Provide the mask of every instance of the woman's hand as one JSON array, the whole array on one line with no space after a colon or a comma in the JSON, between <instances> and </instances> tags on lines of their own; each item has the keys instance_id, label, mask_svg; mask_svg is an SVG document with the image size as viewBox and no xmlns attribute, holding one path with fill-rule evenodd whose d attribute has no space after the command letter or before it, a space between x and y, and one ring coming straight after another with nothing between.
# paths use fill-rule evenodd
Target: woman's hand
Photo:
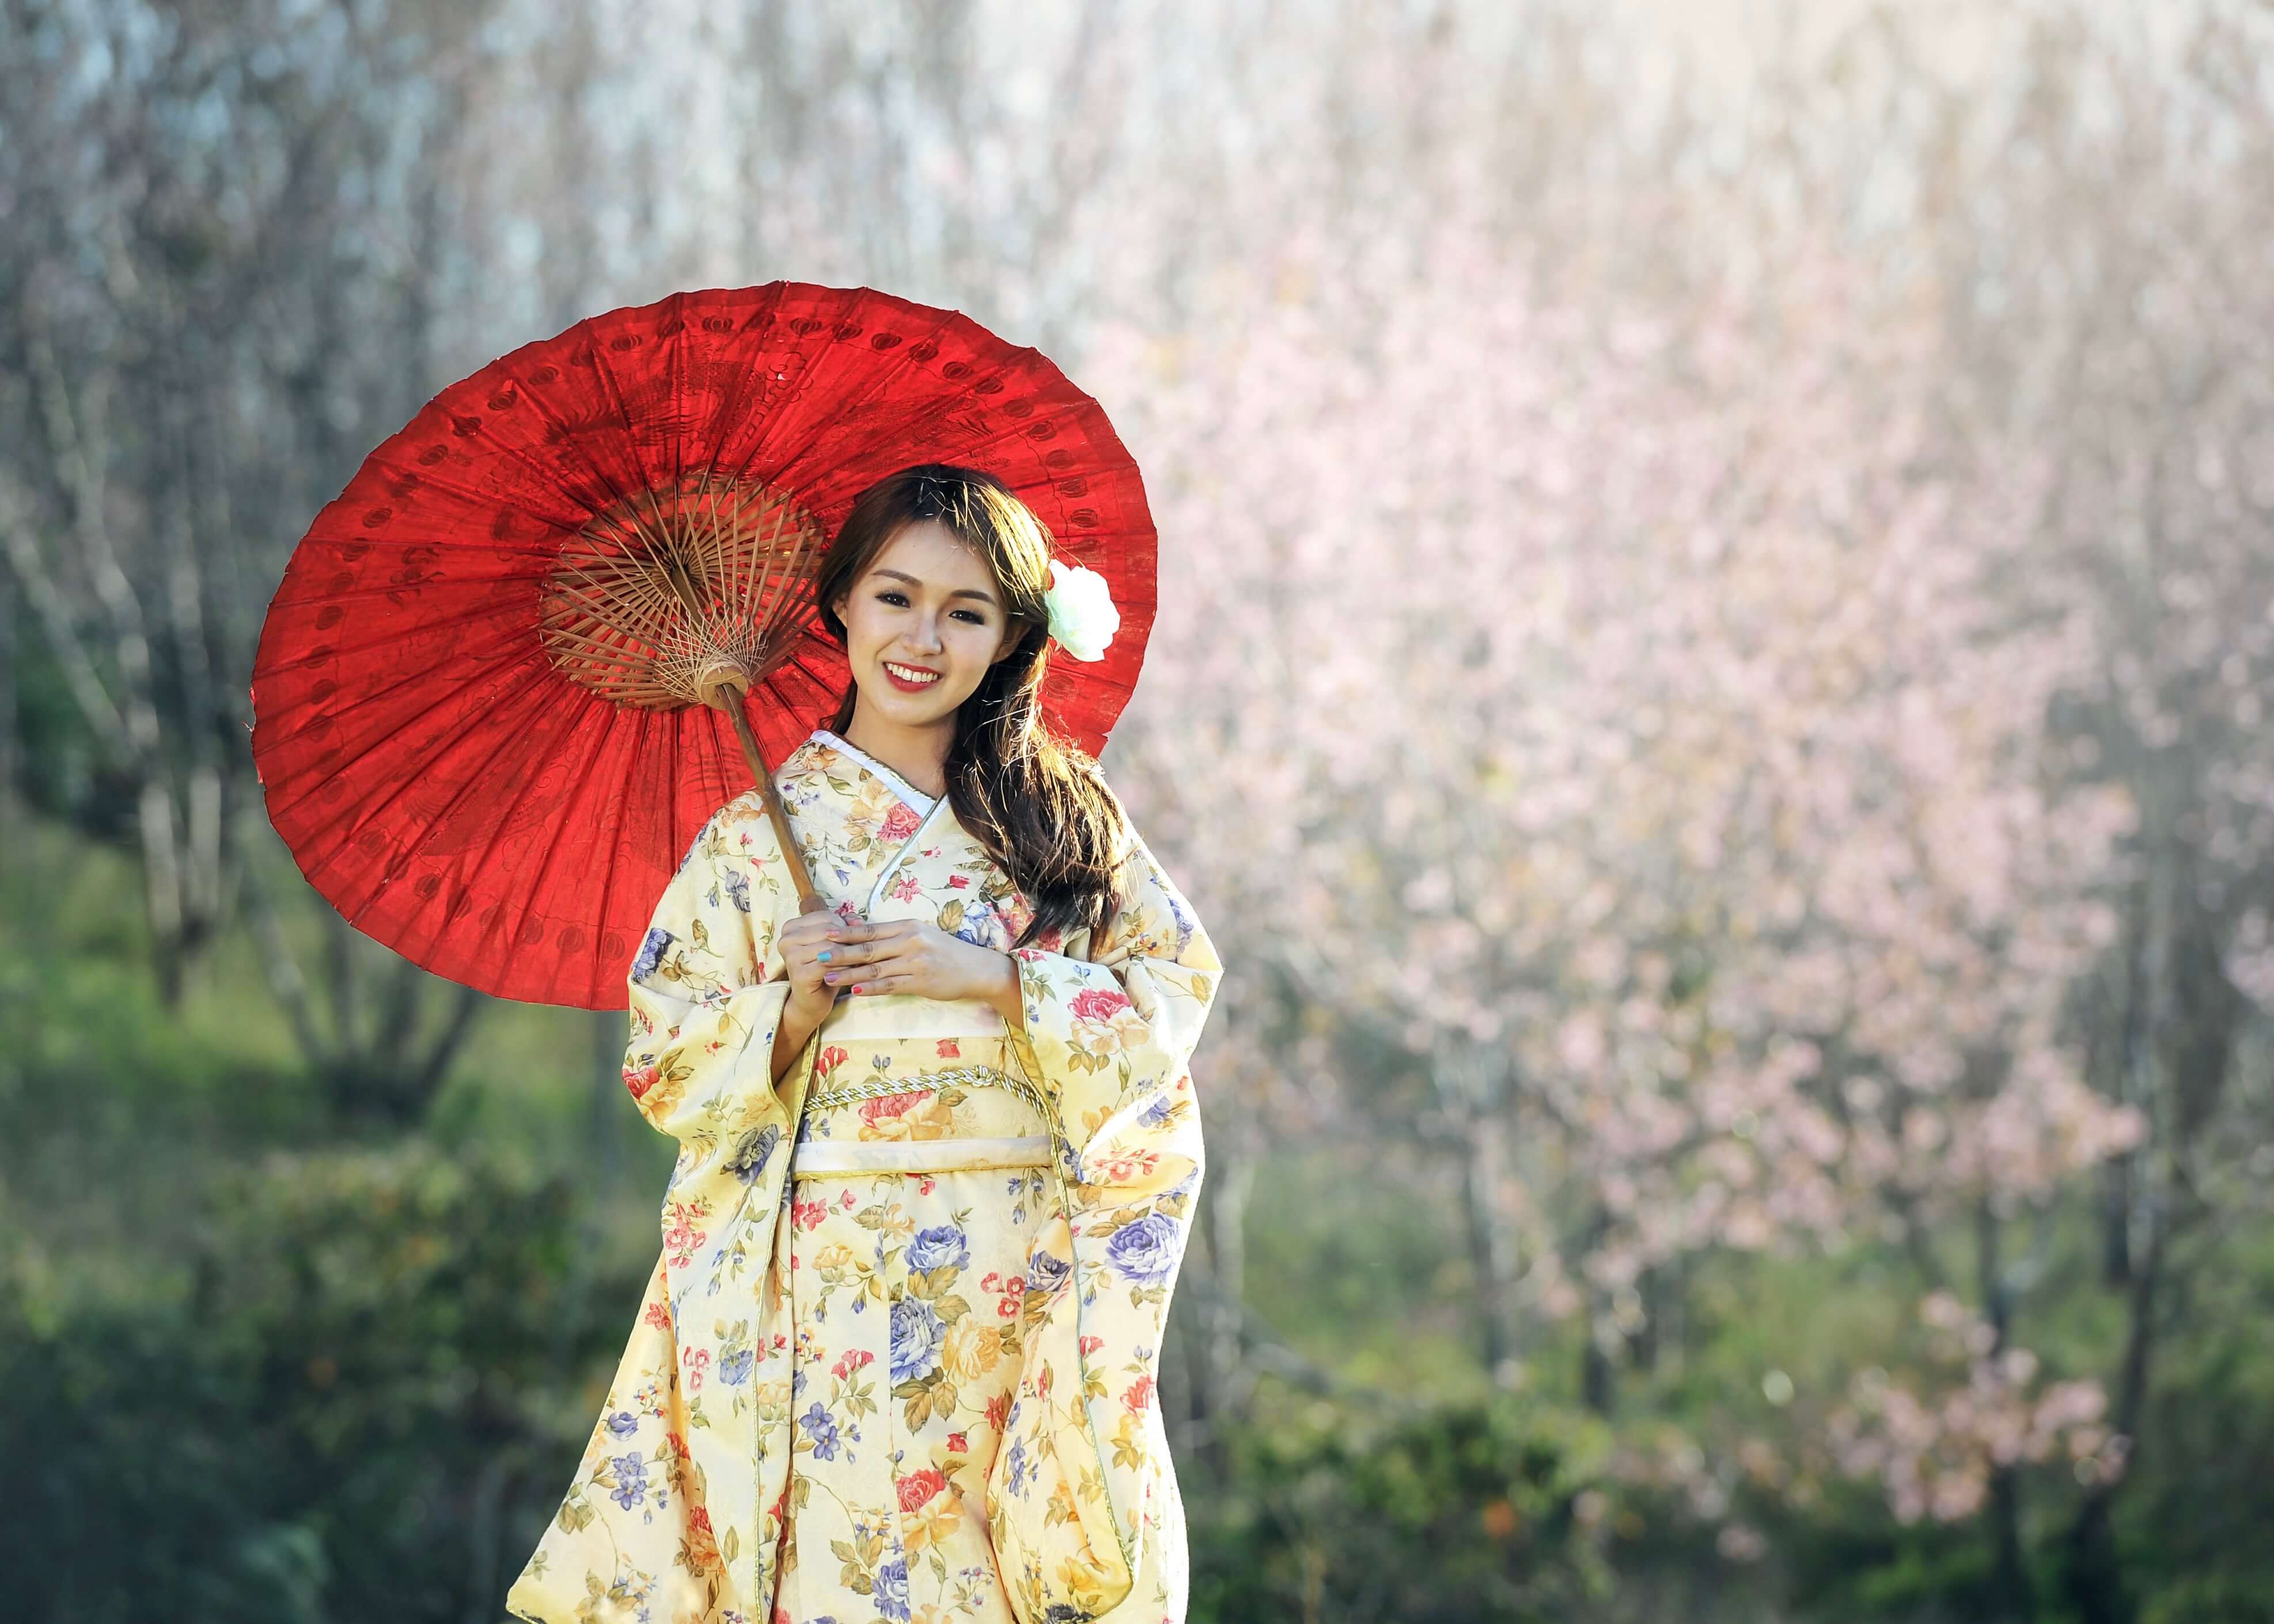
<instances>
[{"instance_id":1,"label":"woman's hand","mask_svg":"<svg viewBox=\"0 0 2274 1624\"><path fill-rule=\"evenodd\" d=\"M776 939L791 990L777 1030L772 1059L773 1078L778 1079L833 1007L838 989L823 980L826 966L820 955L832 948L833 936L844 928L835 914L824 908L799 914L782 924Z\"/></svg>"},{"instance_id":2,"label":"woman's hand","mask_svg":"<svg viewBox=\"0 0 2274 1624\"><path fill-rule=\"evenodd\" d=\"M824 981L827 965L822 956L832 948L835 936L845 928L835 914L825 908L795 915L780 927L776 941L792 990L786 1011L811 1017L805 1024L815 1026L830 1011L836 996L836 989Z\"/></svg>"},{"instance_id":3,"label":"woman's hand","mask_svg":"<svg viewBox=\"0 0 2274 1624\"><path fill-rule=\"evenodd\" d=\"M971 1000L990 1004L1014 1026L1021 1021L1020 978L1009 954L961 940L925 921L900 921L879 924L838 924L822 950L826 955L822 980L826 988L849 987L855 996L900 994L947 1000Z\"/></svg>"}]
</instances>

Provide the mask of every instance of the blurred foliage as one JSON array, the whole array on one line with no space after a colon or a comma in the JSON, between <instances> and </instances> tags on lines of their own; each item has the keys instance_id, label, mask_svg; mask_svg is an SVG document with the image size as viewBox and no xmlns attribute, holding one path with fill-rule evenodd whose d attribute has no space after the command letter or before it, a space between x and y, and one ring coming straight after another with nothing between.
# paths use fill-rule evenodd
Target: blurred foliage
<instances>
[{"instance_id":1,"label":"blurred foliage","mask_svg":"<svg viewBox=\"0 0 2274 1624\"><path fill-rule=\"evenodd\" d=\"M1581 1617L1614 1594L1615 1522L1644 1526L1630 1510L1611 1515L1600 1492L1586 1506L1600 1532L1584 1524L1577 1508L1608 1453L1607 1430L1555 1408L1506 1402L1446 1405L1385 1425L1352 1407L1272 1405L1235 1440L1231 1474L1192 1505L1195 1619L1228 1620L1271 1618L1430 1621L1532 1621Z\"/></svg>"},{"instance_id":2,"label":"blurred foliage","mask_svg":"<svg viewBox=\"0 0 2274 1624\"><path fill-rule=\"evenodd\" d=\"M453 1084L425 1132L355 1138L328 1120L245 971L221 957L207 996L168 1014L140 959L130 864L44 819L16 824L0 959L0 1406L15 1459L30 1463L0 1529L14 1616L44 1621L486 1619L552 1510L595 1413L653 1255L648 1207L662 1182L662 1142L624 1109L607 1112L624 1176L592 1177L577 1042L502 1041ZM1191 1529L1194 1620L1427 1621L1999 1618L1979 1526L1896 1522L1877 1485L1828 1475L1798 1497L1720 1466L1721 1502L1698 1504L1698 1479L1652 1466L1702 1439L1721 1462L1827 1395L1820 1377L1898 1334L1871 1248L1841 1259L1719 1260L1689 1282L1687 1325L1603 1417L1578 1402L1584 1339L1534 1349L1523 1392L1495 1395L1465 1355L1457 1306L1464 1286L1423 1169L1374 1156L1346 1178L1316 1149L1262 1170L1252 1216L1257 1301L1301 1357L1341 1374L1325 1398L1266 1376L1249 1411L1179 1461ZM2202 1328L2174 1348L2150 1451L2119 1507L2118 1535L2141 1624L2211 1624L2274 1617L2274 1567L2255 1532L2273 1522L2274 1244L2260 1244L2193 1309ZM2060 1470L2050 1466L2026 1534L2043 1618L2063 1622ZM2104 1359L2113 1326L2088 1320L2048 1329L2047 1359ZM1782 1406L1762 1395L1773 1363L1793 1384ZM2090 1237L2078 1236L2057 1266L2081 1267Z\"/></svg>"},{"instance_id":3,"label":"blurred foliage","mask_svg":"<svg viewBox=\"0 0 2274 1624\"><path fill-rule=\"evenodd\" d=\"M77 1620L460 1618L519 1568L599 1396L562 1382L605 1368L644 1277L641 1259L593 1259L565 1177L525 1184L475 1154L450 1154L415 1139L383 1150L272 1151L250 1165L222 1169L174 1214L165 1268L139 1274L20 1236L0 1277L0 1365L14 1447L40 1462L33 1493L0 1528L17 1617Z\"/></svg>"}]
</instances>

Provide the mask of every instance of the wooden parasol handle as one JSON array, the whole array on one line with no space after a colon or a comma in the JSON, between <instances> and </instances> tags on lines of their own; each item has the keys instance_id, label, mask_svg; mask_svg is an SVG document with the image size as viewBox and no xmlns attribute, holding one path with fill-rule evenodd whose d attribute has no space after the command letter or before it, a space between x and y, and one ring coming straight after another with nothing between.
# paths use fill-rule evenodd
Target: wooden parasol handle
<instances>
[{"instance_id":1,"label":"wooden parasol handle","mask_svg":"<svg viewBox=\"0 0 2274 1624\"><path fill-rule=\"evenodd\" d=\"M697 685L706 702L727 713L762 795L764 804L779 847L789 865L802 914L825 910L827 906L816 891L802 851L792 835L772 774L747 718L743 703L745 687L740 672L705 673Z\"/></svg>"}]
</instances>

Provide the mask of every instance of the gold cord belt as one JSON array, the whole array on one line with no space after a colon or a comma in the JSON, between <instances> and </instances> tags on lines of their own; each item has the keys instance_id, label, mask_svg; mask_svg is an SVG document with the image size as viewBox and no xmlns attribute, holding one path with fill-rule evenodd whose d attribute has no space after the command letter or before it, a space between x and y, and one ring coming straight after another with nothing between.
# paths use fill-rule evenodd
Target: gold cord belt
<instances>
[{"instance_id":1,"label":"gold cord belt","mask_svg":"<svg viewBox=\"0 0 2274 1624\"><path fill-rule=\"evenodd\" d=\"M826 1109L914 1093L933 1092L954 1086L1001 1087L1023 1098L1047 1123L1050 1115L1043 1095L1026 1079L987 1066L965 1066L898 1079L877 1076L852 1083L830 1085L806 1096L805 1109Z\"/></svg>"},{"instance_id":2,"label":"gold cord belt","mask_svg":"<svg viewBox=\"0 0 2274 1624\"><path fill-rule=\"evenodd\" d=\"M1050 1133L983 1138L841 1141L827 1139L801 1139L794 1147L792 1178L900 1173L919 1174L1052 1166L1054 1142ZM965 1066L898 1079L878 1075L807 1095L805 1109L826 1109L912 1094L937 1092L951 1086L1000 1087L1025 1100L1047 1124L1050 1117L1041 1096L1026 1079L986 1066Z\"/></svg>"}]
</instances>

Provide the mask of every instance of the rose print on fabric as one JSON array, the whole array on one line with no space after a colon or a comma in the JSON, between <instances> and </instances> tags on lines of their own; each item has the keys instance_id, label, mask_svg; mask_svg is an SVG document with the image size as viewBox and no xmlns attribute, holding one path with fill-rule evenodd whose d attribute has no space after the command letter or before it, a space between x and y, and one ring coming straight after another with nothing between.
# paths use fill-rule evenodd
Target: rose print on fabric
<instances>
[{"instance_id":1,"label":"rose print on fabric","mask_svg":"<svg viewBox=\"0 0 2274 1624\"><path fill-rule=\"evenodd\" d=\"M913 1270L928 1274L940 1269L960 1268L969 1260L969 1246L961 1230L953 1226L940 1226L919 1231L909 1243L907 1257L907 1266Z\"/></svg>"},{"instance_id":2,"label":"rose print on fabric","mask_svg":"<svg viewBox=\"0 0 2274 1624\"><path fill-rule=\"evenodd\" d=\"M915 1297L905 1297L891 1305L891 1376L895 1384L921 1378L935 1367L945 1329L938 1316L930 1304Z\"/></svg>"},{"instance_id":3,"label":"rose print on fabric","mask_svg":"<svg viewBox=\"0 0 2274 1624\"><path fill-rule=\"evenodd\" d=\"M669 931L659 927L648 930L630 972L633 980L646 981L656 974L666 951L675 939Z\"/></svg>"}]
</instances>

